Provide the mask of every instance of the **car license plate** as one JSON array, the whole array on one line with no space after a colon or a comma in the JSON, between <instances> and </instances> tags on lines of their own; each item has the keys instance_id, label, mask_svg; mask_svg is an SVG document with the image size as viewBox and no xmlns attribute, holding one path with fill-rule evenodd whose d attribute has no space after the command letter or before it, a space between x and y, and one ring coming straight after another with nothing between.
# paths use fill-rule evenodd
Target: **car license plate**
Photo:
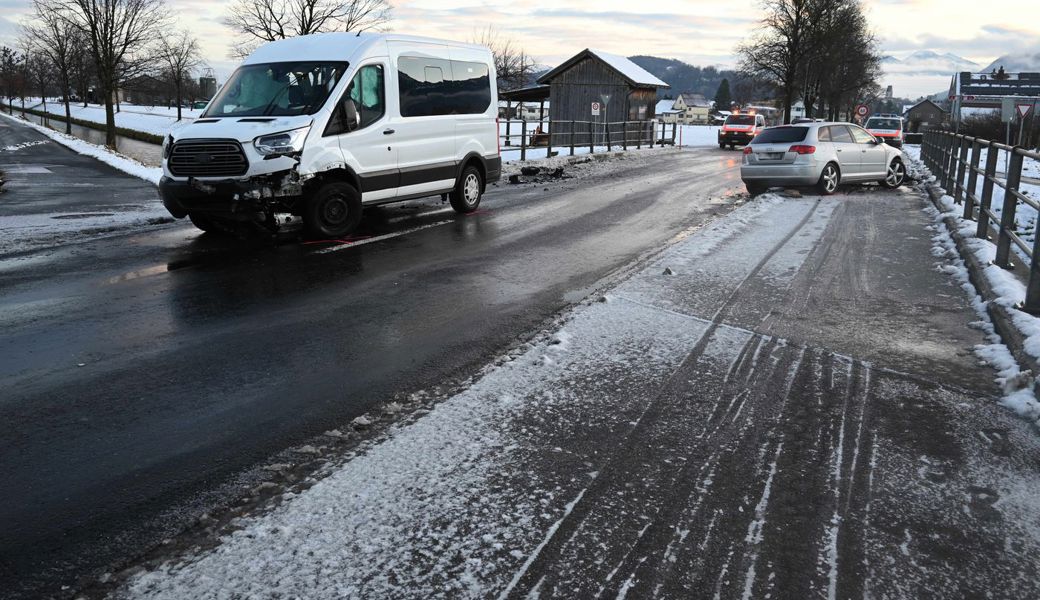
<instances>
[{"instance_id":1,"label":"car license plate","mask_svg":"<svg viewBox=\"0 0 1040 600\"><path fill-rule=\"evenodd\" d=\"M779 160L783 158L784 154L783 152L768 152L764 153L760 153L760 157L765 160Z\"/></svg>"}]
</instances>

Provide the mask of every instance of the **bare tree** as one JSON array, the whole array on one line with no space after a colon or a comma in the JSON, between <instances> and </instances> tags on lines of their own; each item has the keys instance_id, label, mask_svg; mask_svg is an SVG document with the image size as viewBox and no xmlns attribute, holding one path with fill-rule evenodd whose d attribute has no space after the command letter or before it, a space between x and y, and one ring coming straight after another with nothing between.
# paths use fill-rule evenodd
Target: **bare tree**
<instances>
[{"instance_id":1,"label":"bare tree","mask_svg":"<svg viewBox=\"0 0 1040 600\"><path fill-rule=\"evenodd\" d=\"M9 112L13 114L14 98L24 95L25 79L24 61L21 55L15 50L4 45L0 50L0 95L7 97Z\"/></svg>"},{"instance_id":2,"label":"bare tree","mask_svg":"<svg viewBox=\"0 0 1040 600\"><path fill-rule=\"evenodd\" d=\"M71 74L73 69L74 55L79 51L74 46L82 41L78 38L76 27L66 19L61 16L59 7L53 2L48 0L35 0L33 20L23 26L27 35L37 51L45 57L53 67L53 74L57 79L65 110L65 132L71 135L71 111L70 106L71 84Z\"/></svg>"},{"instance_id":3,"label":"bare tree","mask_svg":"<svg viewBox=\"0 0 1040 600\"><path fill-rule=\"evenodd\" d=\"M35 90L39 94L42 104L42 109L45 114L47 113L47 100L49 87L56 75L55 69L49 56L36 48L26 55L26 69L30 82Z\"/></svg>"},{"instance_id":4,"label":"bare tree","mask_svg":"<svg viewBox=\"0 0 1040 600\"><path fill-rule=\"evenodd\" d=\"M504 91L522 88L532 83L536 64L513 40L503 37L496 28L489 26L475 34L472 38L472 42L489 48L493 52L499 90Z\"/></svg>"},{"instance_id":5,"label":"bare tree","mask_svg":"<svg viewBox=\"0 0 1040 600\"><path fill-rule=\"evenodd\" d=\"M89 39L96 70L97 83L104 98L106 114L106 146L116 149L116 132L114 106L114 99L118 93L120 82L142 72L155 62L155 54L149 50L159 36L168 18L163 0L53 0L59 9L62 16L77 27Z\"/></svg>"},{"instance_id":6,"label":"bare tree","mask_svg":"<svg viewBox=\"0 0 1040 600\"><path fill-rule=\"evenodd\" d=\"M190 80L195 69L202 63L197 41L188 31L184 30L176 34L161 36L160 53L168 78L175 88L177 107L177 120L182 120L182 112L183 94L186 82Z\"/></svg>"},{"instance_id":7,"label":"bare tree","mask_svg":"<svg viewBox=\"0 0 1040 600\"><path fill-rule=\"evenodd\" d=\"M239 34L239 39L233 47L232 54L239 58L246 56L262 43L304 35L334 31L365 31L386 25L391 17L391 6L388 0L234 0L223 22Z\"/></svg>"}]
</instances>

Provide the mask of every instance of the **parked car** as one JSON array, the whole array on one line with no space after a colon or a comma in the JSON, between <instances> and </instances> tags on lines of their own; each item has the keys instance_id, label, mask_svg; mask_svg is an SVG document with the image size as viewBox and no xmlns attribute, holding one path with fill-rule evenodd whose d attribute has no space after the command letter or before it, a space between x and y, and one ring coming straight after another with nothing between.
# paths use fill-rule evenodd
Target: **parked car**
<instances>
[{"instance_id":1,"label":"parked car","mask_svg":"<svg viewBox=\"0 0 1040 600\"><path fill-rule=\"evenodd\" d=\"M904 123L901 117L894 115L876 115L870 117L865 124L865 128L870 134L895 147L902 148L905 141Z\"/></svg>"},{"instance_id":2,"label":"parked car","mask_svg":"<svg viewBox=\"0 0 1040 600\"><path fill-rule=\"evenodd\" d=\"M741 177L750 194L757 195L772 186L815 186L821 195L833 194L840 184L878 182L886 188L894 189L902 185L906 175L905 162L901 151L880 141L865 130L853 124L828 122L781 126L766 129L745 147L741 167Z\"/></svg>"},{"instance_id":3,"label":"parked car","mask_svg":"<svg viewBox=\"0 0 1040 600\"><path fill-rule=\"evenodd\" d=\"M196 110L204 110L207 106L209 102L207 101L196 101L189 107Z\"/></svg>"},{"instance_id":4,"label":"parked car","mask_svg":"<svg viewBox=\"0 0 1040 600\"><path fill-rule=\"evenodd\" d=\"M487 184L500 178L501 160L498 148L496 78L491 50L482 46L392 34L323 33L276 41L261 46L243 62L195 121L167 137L163 146L163 174L158 188L165 206L175 218L189 217L201 230L223 230L231 221L252 222L273 231L291 231L303 226L311 237L333 239L347 235L359 225L363 207L433 195L447 195L454 210L465 213L477 210Z\"/></svg>"},{"instance_id":5,"label":"parked car","mask_svg":"<svg viewBox=\"0 0 1040 600\"><path fill-rule=\"evenodd\" d=\"M765 117L760 114L751 113L741 114L734 114L728 115L718 134L718 144L721 149L725 149L727 145L732 149L738 145L746 145L765 128Z\"/></svg>"}]
</instances>

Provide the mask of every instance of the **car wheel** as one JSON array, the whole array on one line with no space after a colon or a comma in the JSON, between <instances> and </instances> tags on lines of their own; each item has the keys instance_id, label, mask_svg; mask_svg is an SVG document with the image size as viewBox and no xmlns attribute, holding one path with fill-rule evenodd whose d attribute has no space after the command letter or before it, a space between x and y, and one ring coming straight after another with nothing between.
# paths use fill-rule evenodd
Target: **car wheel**
<instances>
[{"instance_id":1,"label":"car wheel","mask_svg":"<svg viewBox=\"0 0 1040 600\"><path fill-rule=\"evenodd\" d=\"M905 179L906 172L904 164L900 160L896 159L889 164L887 169L885 178L880 182L883 186L889 189L895 189L901 186Z\"/></svg>"},{"instance_id":2,"label":"car wheel","mask_svg":"<svg viewBox=\"0 0 1040 600\"><path fill-rule=\"evenodd\" d=\"M193 225L204 232L213 233L227 233L226 228L222 227L216 219L199 213L189 213L188 216Z\"/></svg>"},{"instance_id":3,"label":"car wheel","mask_svg":"<svg viewBox=\"0 0 1040 600\"><path fill-rule=\"evenodd\" d=\"M344 237L354 231L360 223L362 214L361 195L354 186L343 182L334 181L323 184L308 200L304 212L304 222L308 235L314 238L324 239Z\"/></svg>"},{"instance_id":4,"label":"car wheel","mask_svg":"<svg viewBox=\"0 0 1040 600\"><path fill-rule=\"evenodd\" d=\"M745 186L748 192L751 197L755 197L764 193L765 193L768 188L767 186L760 183L755 183L745 182Z\"/></svg>"},{"instance_id":5,"label":"car wheel","mask_svg":"<svg viewBox=\"0 0 1040 600\"><path fill-rule=\"evenodd\" d=\"M481 200L484 187L480 171L475 166L468 166L463 171L449 197L452 208L458 213L470 213L477 210Z\"/></svg>"},{"instance_id":6,"label":"car wheel","mask_svg":"<svg viewBox=\"0 0 1040 600\"><path fill-rule=\"evenodd\" d=\"M724 143L720 143L719 145L720 149L725 150L726 148L726 144Z\"/></svg>"},{"instance_id":7,"label":"car wheel","mask_svg":"<svg viewBox=\"0 0 1040 600\"><path fill-rule=\"evenodd\" d=\"M834 194L840 183L840 172L834 163L828 163L823 170L816 186L819 193L824 196Z\"/></svg>"}]
</instances>

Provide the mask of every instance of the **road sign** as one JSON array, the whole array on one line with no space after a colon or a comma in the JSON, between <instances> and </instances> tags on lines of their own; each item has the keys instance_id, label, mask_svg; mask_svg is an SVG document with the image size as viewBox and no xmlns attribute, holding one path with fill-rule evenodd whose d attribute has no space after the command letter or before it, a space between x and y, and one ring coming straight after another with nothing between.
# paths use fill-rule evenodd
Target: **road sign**
<instances>
[{"instance_id":1,"label":"road sign","mask_svg":"<svg viewBox=\"0 0 1040 600\"><path fill-rule=\"evenodd\" d=\"M862 104L855 107L855 114L860 117L863 118L869 114L870 110L868 106Z\"/></svg>"},{"instance_id":2,"label":"road sign","mask_svg":"<svg viewBox=\"0 0 1040 600\"><path fill-rule=\"evenodd\" d=\"M601 106L599 102L592 102L591 107L591 112L592 116L600 116L600 110Z\"/></svg>"},{"instance_id":3,"label":"road sign","mask_svg":"<svg viewBox=\"0 0 1040 600\"><path fill-rule=\"evenodd\" d=\"M1020 120L1024 119L1028 115L1032 108L1032 104L1016 104L1017 112Z\"/></svg>"},{"instance_id":4,"label":"road sign","mask_svg":"<svg viewBox=\"0 0 1040 600\"><path fill-rule=\"evenodd\" d=\"M1015 109L1014 104L1014 99L1012 98L1006 97L1001 99L1002 100L1001 107L1001 121L1004 123L1010 123L1014 118Z\"/></svg>"}]
</instances>

